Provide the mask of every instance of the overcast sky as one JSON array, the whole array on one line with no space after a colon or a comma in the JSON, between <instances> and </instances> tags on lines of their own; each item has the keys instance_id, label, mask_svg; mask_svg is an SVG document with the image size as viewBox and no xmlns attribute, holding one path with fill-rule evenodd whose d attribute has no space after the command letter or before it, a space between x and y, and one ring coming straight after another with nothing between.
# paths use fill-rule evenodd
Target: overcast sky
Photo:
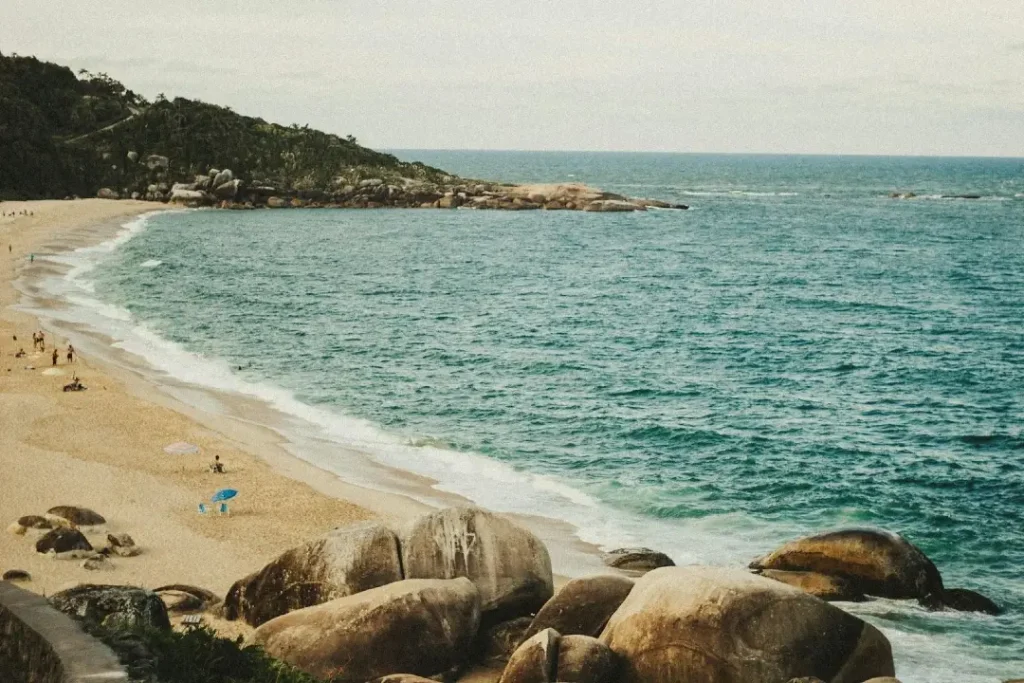
<instances>
[{"instance_id":1,"label":"overcast sky","mask_svg":"<svg viewBox=\"0 0 1024 683\"><path fill-rule=\"evenodd\" d=\"M1024 0L986 0L974 3L945 0L644 0L616 3L593 0L455 0L216 0L106 2L95 0L0 0L0 52L25 54L109 74L150 99L159 93L198 98L285 124L300 123L355 137L376 148L432 148L989 155L1024 157Z\"/></svg>"}]
</instances>

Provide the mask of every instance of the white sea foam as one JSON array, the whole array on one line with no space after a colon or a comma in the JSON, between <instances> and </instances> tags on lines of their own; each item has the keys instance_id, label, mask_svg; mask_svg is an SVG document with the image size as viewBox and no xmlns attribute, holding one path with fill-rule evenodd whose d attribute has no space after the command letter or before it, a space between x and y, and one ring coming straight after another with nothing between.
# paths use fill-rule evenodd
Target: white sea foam
<instances>
[{"instance_id":1,"label":"white sea foam","mask_svg":"<svg viewBox=\"0 0 1024 683\"><path fill-rule=\"evenodd\" d=\"M842 608L874 624L890 640L897 665L897 676L905 683L999 683L1024 666L1024 656L1017 662L999 662L981 657L977 644L970 642L966 634L970 632L965 626L972 622L991 620L995 617L975 613L950 611L930 612L913 601L877 599L862 603L842 603Z\"/></svg>"},{"instance_id":2,"label":"white sea foam","mask_svg":"<svg viewBox=\"0 0 1024 683\"><path fill-rule=\"evenodd\" d=\"M150 269L155 268L163 264L163 261L155 259L150 259L140 264L139 268Z\"/></svg>"}]
</instances>

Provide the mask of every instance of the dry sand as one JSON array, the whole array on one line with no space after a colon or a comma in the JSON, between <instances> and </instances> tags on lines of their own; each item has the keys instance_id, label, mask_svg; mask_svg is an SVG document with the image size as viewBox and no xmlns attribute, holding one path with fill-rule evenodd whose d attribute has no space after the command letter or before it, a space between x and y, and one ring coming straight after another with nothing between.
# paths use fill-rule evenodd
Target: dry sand
<instances>
[{"instance_id":1,"label":"dry sand","mask_svg":"<svg viewBox=\"0 0 1024 683\"><path fill-rule=\"evenodd\" d=\"M169 407L167 399L100 366L87 356L68 366L65 358L66 340L47 335L45 352L33 352L31 336L39 321L10 308L19 298L11 282L28 263L30 253L46 253L57 241L84 238L74 232L84 230L114 232L125 217L165 207L144 202L86 200L0 203L0 212L31 210L35 216L0 217L0 477L0 527L28 514L41 514L53 506L67 504L87 506L106 517L107 525L88 534L95 545L105 544L106 531L130 533L144 552L135 558L112 558L110 571L88 571L77 561L52 559L34 552L34 532L24 536L0 533L0 570L27 569L33 579L23 586L44 595L81 582L122 583L153 587L168 583L191 583L223 594L233 581L256 569L283 550L337 526L372 516L369 510L279 473L252 448L242 448L237 435L221 433ZM227 515L198 515L197 506L221 486L243 491ZM196 455L167 455L162 447L178 440L199 444L203 453ZM79 393L63 393L62 388L74 371L89 389ZM207 467L216 453L227 465L227 473L215 476ZM52 371L50 353L56 340L60 351L59 374ZM312 476L298 463L290 463L294 477ZM24 358L14 358L20 348L29 354Z\"/></svg>"}]
</instances>

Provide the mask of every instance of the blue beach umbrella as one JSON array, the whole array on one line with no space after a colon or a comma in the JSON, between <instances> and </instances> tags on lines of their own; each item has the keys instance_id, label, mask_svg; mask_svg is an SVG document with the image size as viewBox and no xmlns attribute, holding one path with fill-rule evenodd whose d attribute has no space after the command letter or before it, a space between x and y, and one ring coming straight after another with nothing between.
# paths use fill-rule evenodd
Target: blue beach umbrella
<instances>
[{"instance_id":1,"label":"blue beach umbrella","mask_svg":"<svg viewBox=\"0 0 1024 683\"><path fill-rule=\"evenodd\" d=\"M216 492L212 497L210 502L219 502L228 500L235 497L238 493L238 491L233 489L221 489Z\"/></svg>"}]
</instances>

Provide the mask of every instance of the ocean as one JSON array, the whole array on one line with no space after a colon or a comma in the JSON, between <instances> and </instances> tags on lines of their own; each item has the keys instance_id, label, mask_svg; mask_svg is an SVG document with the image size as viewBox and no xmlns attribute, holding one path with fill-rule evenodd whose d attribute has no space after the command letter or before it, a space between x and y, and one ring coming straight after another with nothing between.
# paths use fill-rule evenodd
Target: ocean
<instances>
[{"instance_id":1,"label":"ocean","mask_svg":"<svg viewBox=\"0 0 1024 683\"><path fill-rule=\"evenodd\" d=\"M690 204L690 211L656 210L633 214L403 210L179 211L137 218L113 242L59 257L72 270L46 285L70 307L53 315L103 331L120 347L177 380L257 397L289 415L320 443L359 450L377 462L432 478L438 491L457 493L495 510L564 519L586 541L605 547L648 545L686 562L738 566L798 535L849 526L876 526L902 533L934 559L949 587L975 588L1007 608L1004 616L927 611L913 603L882 600L846 607L882 628L894 645L898 674L905 683L999 681L1024 673L1024 160L579 153L397 151L400 158L423 161L467 177L528 182L580 181L621 193ZM327 448L308 459L345 477L350 464ZM916 193L913 199L889 198L893 191Z\"/></svg>"}]
</instances>

